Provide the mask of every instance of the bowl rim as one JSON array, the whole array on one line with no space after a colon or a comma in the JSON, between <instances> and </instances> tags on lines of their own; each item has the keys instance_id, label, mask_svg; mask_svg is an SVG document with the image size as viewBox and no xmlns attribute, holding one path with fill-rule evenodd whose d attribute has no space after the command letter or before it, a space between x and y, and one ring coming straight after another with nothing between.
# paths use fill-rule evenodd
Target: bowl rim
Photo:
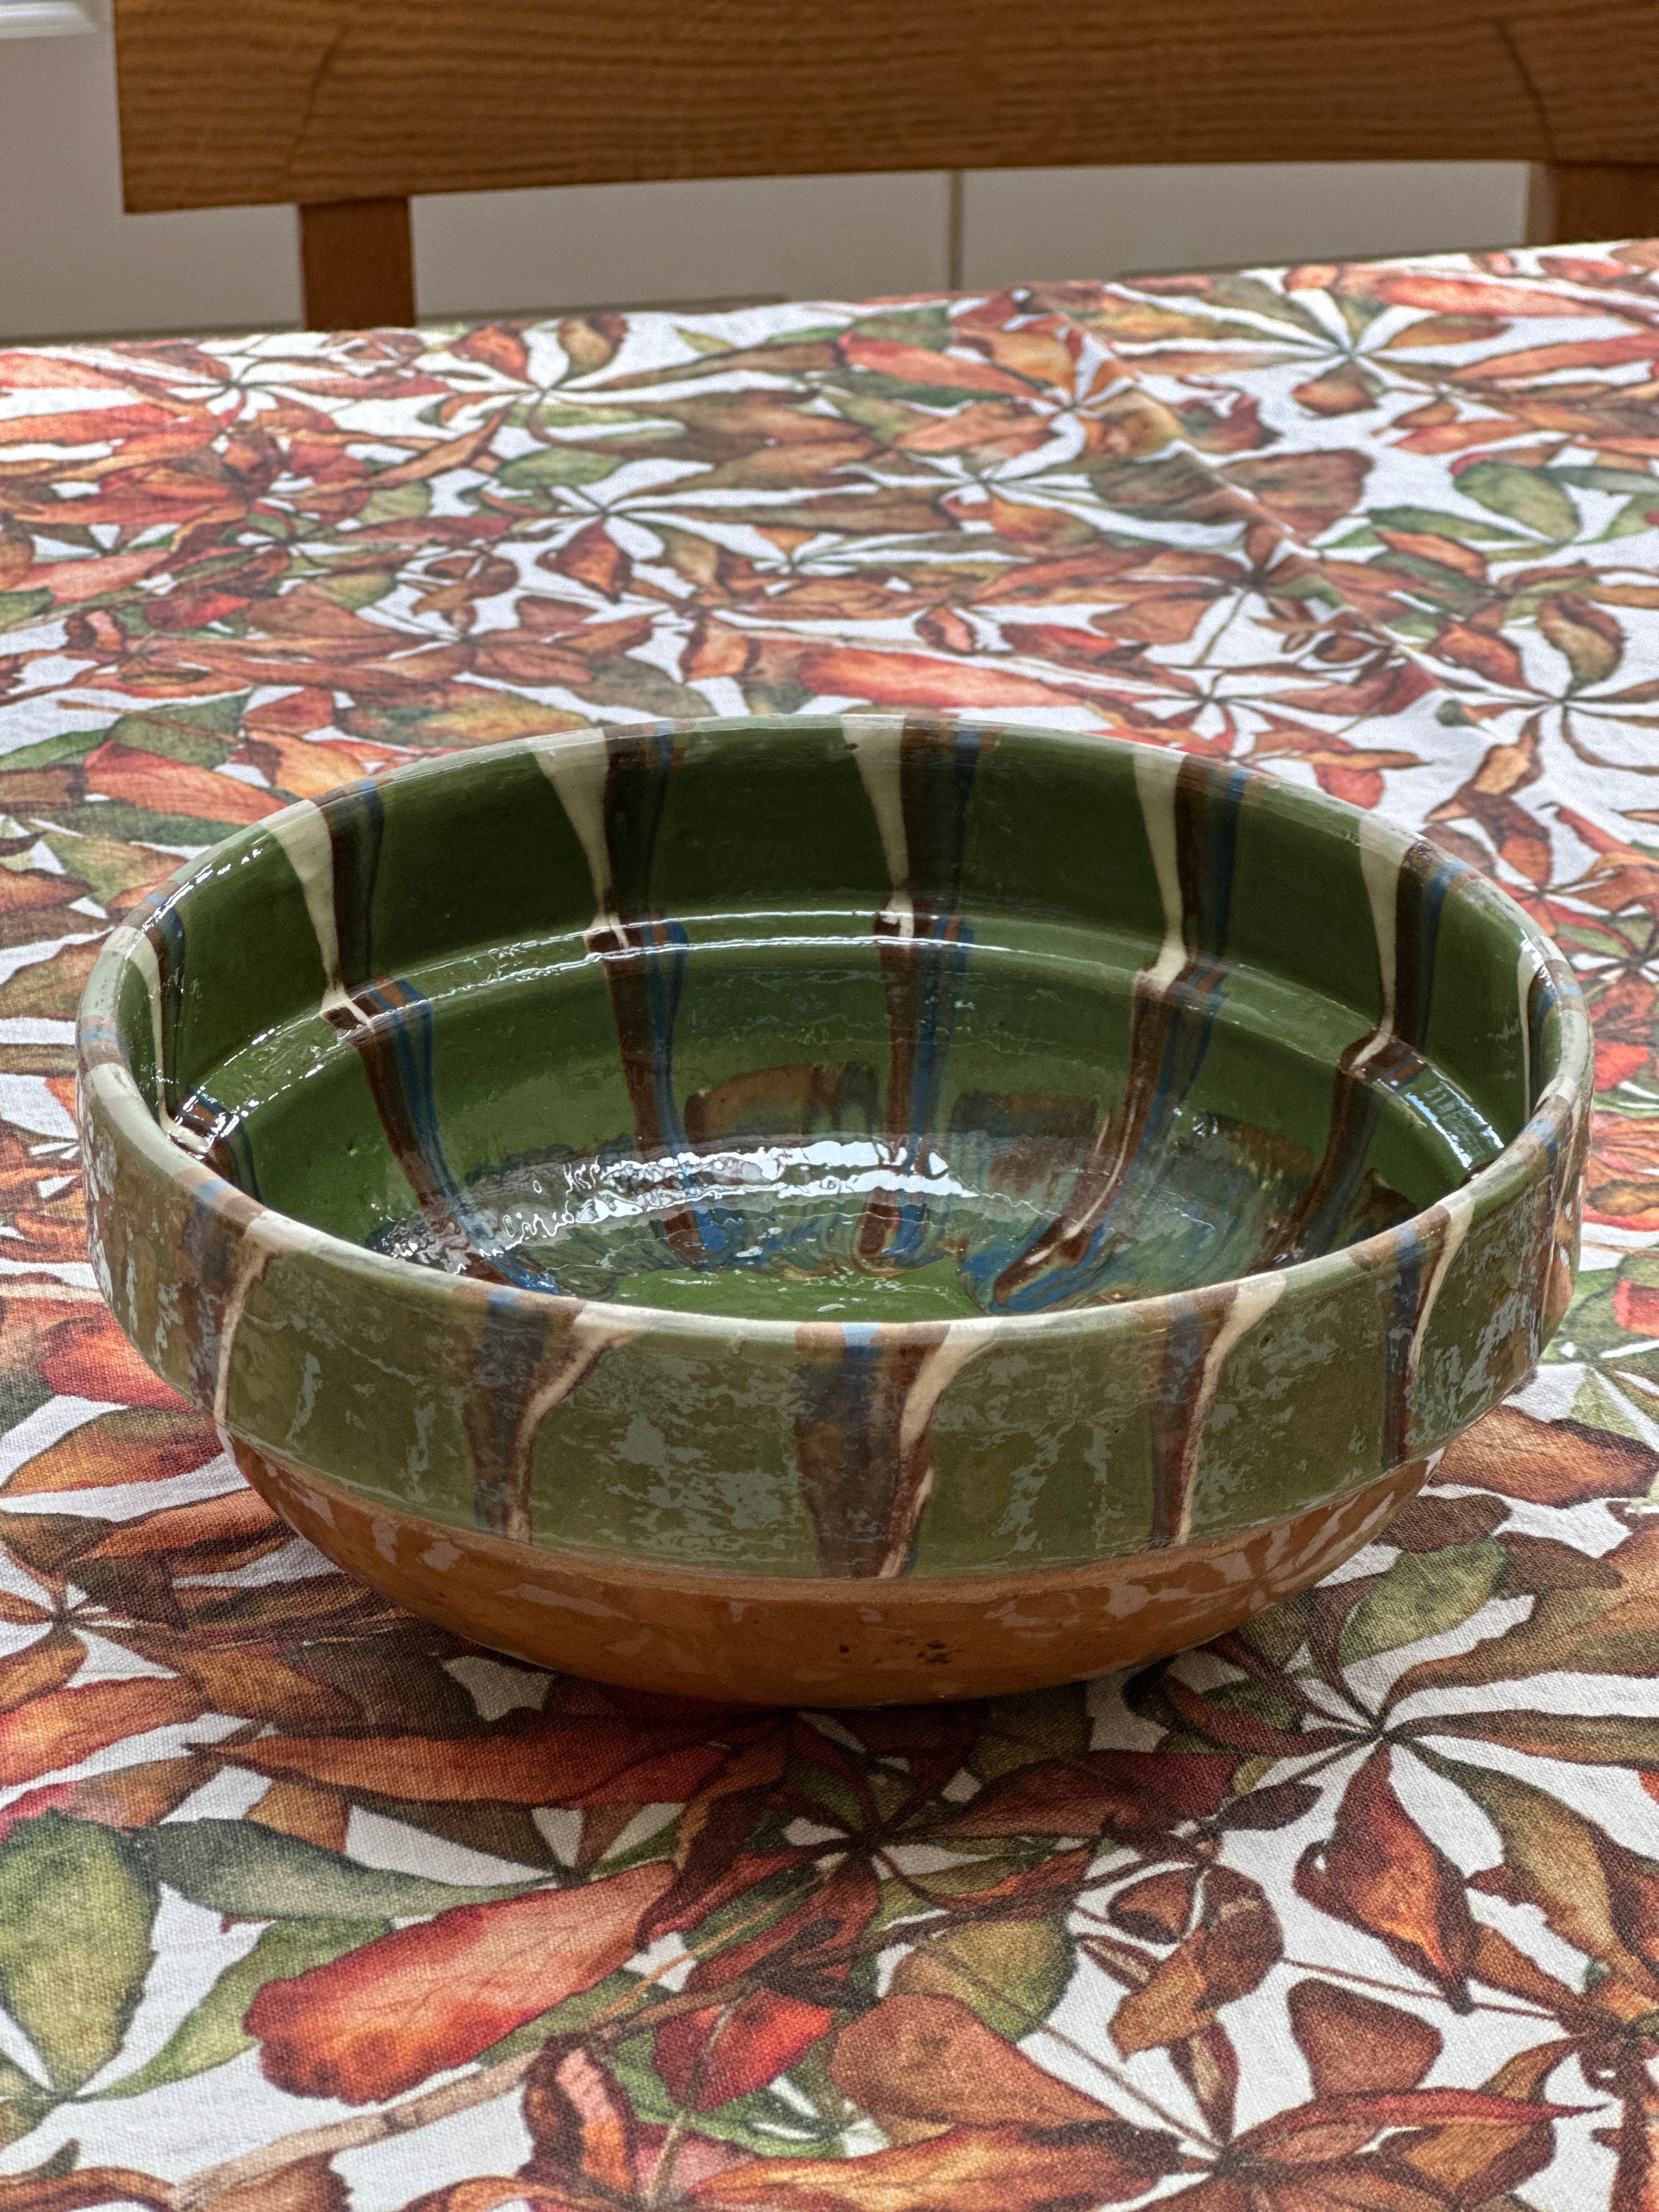
<instances>
[{"instance_id":1,"label":"bowl rim","mask_svg":"<svg viewBox=\"0 0 1659 2212\"><path fill-rule=\"evenodd\" d=\"M270 1243L273 1256L306 1255L432 1304L487 1304L532 1314L559 1312L622 1334L798 1346L802 1330L869 1329L883 1346L927 1346L975 1336L1053 1337L1137 1328L1233 1295L1240 1284L1271 1273L1285 1285L1280 1297L1314 1294L1340 1278L1387 1268L1407 1237L1431 1241L1450 1224L1448 1201L1456 1198L1472 1214L1486 1202L1500 1203L1534 1182L1593 1097L1594 1036L1583 995L1566 957L1514 897L1470 864L1386 816L1294 783L1251 762L1164 744L1119 730L1069 731L951 708L898 710L855 707L793 714L703 717L607 725L598 722L398 763L335 791L440 778L617 735L731 738L818 734L867 719L906 727L934 725L1087 754L1173 753L1194 763L1212 787L1243 774L1317 835L1362 823L1400 859L1423 844L1494 922L1506 927L1554 988L1559 1021L1559 1060L1521 1128L1481 1170L1403 1221L1350 1244L1270 1270L1047 1313L989 1314L899 1321L803 1321L695 1311L494 1283L428 1267L359 1244L252 1197L167 1134L138 1090L114 1016L120 985L147 922L184 900L205 870L270 835L271 824L319 802L305 799L238 830L182 863L106 936L89 972L76 1018L76 1087L83 1165L89 1091L121 1138L162 1178L224 1216L234 1236Z\"/></svg>"}]
</instances>

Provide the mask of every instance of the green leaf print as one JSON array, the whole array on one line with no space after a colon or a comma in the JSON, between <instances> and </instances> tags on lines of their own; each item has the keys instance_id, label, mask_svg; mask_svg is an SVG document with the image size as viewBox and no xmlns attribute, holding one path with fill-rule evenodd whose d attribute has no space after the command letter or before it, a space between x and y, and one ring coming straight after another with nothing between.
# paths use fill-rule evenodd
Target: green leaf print
<instances>
[{"instance_id":1,"label":"green leaf print","mask_svg":"<svg viewBox=\"0 0 1659 2212\"><path fill-rule=\"evenodd\" d=\"M362 1922L427 1916L454 1905L487 1902L519 1894L537 1881L486 1887L464 1887L362 1864L343 1855L254 1822L207 1819L163 1823L131 1838L155 1878L191 1900L222 1912L257 1919L342 1918Z\"/></svg>"},{"instance_id":2,"label":"green leaf print","mask_svg":"<svg viewBox=\"0 0 1659 2212\"><path fill-rule=\"evenodd\" d=\"M118 2054L152 1960L151 1933L157 1902L155 1882L143 1855L121 1831L49 1812L16 1825L0 1850L0 1997L37 2051L55 2088L76 2089Z\"/></svg>"},{"instance_id":3,"label":"green leaf print","mask_svg":"<svg viewBox=\"0 0 1659 2212\"><path fill-rule=\"evenodd\" d=\"M1448 1632L1476 1613L1492 1595L1507 1561L1503 1546L1495 1538L1486 1537L1468 1544L1450 1546L1432 1553L1401 1553L1375 1589L1356 1607L1344 1626L1338 1656L1344 1666Z\"/></svg>"},{"instance_id":4,"label":"green leaf print","mask_svg":"<svg viewBox=\"0 0 1659 2212\"><path fill-rule=\"evenodd\" d=\"M1567 540L1577 533L1579 519L1575 504L1566 492L1540 471L1507 461L1485 460L1474 463L1455 478L1457 490L1491 511L1505 514L1545 538L1553 540Z\"/></svg>"},{"instance_id":5,"label":"green leaf print","mask_svg":"<svg viewBox=\"0 0 1659 2212\"><path fill-rule=\"evenodd\" d=\"M390 1920L317 1918L313 1920L276 1922L266 1929L248 1954L225 1969L206 1995L151 2060L99 2094L104 2099L125 2098L210 2070L232 2060L255 2043L241 2025L256 1994L269 1981L292 1978L390 1931Z\"/></svg>"}]
</instances>

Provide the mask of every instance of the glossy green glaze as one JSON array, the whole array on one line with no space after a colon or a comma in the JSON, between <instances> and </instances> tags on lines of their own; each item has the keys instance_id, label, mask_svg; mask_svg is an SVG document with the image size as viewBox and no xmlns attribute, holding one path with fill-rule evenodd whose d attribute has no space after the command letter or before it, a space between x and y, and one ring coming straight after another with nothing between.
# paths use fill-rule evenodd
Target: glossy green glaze
<instances>
[{"instance_id":1,"label":"glossy green glaze","mask_svg":"<svg viewBox=\"0 0 1659 2212\"><path fill-rule=\"evenodd\" d=\"M246 1446L437 1525L720 1577L926 1578L1066 1566L1218 1538L1343 1497L1437 1449L1499 1400L1535 1359L1571 1281L1589 1059L1583 1005L1562 962L1516 906L1426 842L1237 766L1109 739L872 714L572 732L425 763L289 808L188 867L102 953L81 1013L82 1103L95 1260L106 1297L143 1354Z\"/></svg>"}]
</instances>

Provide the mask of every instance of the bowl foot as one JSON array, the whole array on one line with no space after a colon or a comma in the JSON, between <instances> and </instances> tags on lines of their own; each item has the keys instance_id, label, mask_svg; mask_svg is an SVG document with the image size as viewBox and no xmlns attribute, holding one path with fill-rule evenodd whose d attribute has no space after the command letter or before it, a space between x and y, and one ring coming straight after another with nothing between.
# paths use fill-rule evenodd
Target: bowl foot
<instances>
[{"instance_id":1,"label":"bowl foot","mask_svg":"<svg viewBox=\"0 0 1659 2212\"><path fill-rule=\"evenodd\" d=\"M340 1565L410 1609L481 1643L528 1662L636 1689L758 1705L864 1706L979 1698L1037 1689L1154 1659L1223 1633L1327 1574L1375 1534L1423 1482L1425 1462L1407 1463L1363 1488L1285 1519L1257 1525L1214 1542L1073 1567L932 1579L833 1581L729 1577L557 1553L370 1505L341 1487L234 1441L235 1458L249 1481L299 1533Z\"/></svg>"}]
</instances>

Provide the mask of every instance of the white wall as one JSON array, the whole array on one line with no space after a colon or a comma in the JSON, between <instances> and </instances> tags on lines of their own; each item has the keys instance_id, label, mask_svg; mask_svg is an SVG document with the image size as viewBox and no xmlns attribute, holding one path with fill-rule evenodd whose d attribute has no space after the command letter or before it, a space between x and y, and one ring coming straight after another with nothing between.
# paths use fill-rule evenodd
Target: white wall
<instances>
[{"instance_id":1,"label":"white wall","mask_svg":"<svg viewBox=\"0 0 1659 2212\"><path fill-rule=\"evenodd\" d=\"M1524 238L1527 169L1523 163L1389 163L1181 166L979 173L966 180L963 280L969 286L1001 285L1022 276L1094 276L1516 245Z\"/></svg>"},{"instance_id":2,"label":"white wall","mask_svg":"<svg viewBox=\"0 0 1659 2212\"><path fill-rule=\"evenodd\" d=\"M430 198L415 203L417 283L422 314L778 296L866 295L940 287L950 279L948 179L937 173L604 186ZM295 323L300 314L295 220L290 210L270 208L130 216L121 213L112 46L106 35L0 40L0 337L272 326ZM962 194L961 281L971 288L1018 280L1513 243L1522 236L1524 172L1517 164L1477 163L1048 170L969 173Z\"/></svg>"}]
</instances>

